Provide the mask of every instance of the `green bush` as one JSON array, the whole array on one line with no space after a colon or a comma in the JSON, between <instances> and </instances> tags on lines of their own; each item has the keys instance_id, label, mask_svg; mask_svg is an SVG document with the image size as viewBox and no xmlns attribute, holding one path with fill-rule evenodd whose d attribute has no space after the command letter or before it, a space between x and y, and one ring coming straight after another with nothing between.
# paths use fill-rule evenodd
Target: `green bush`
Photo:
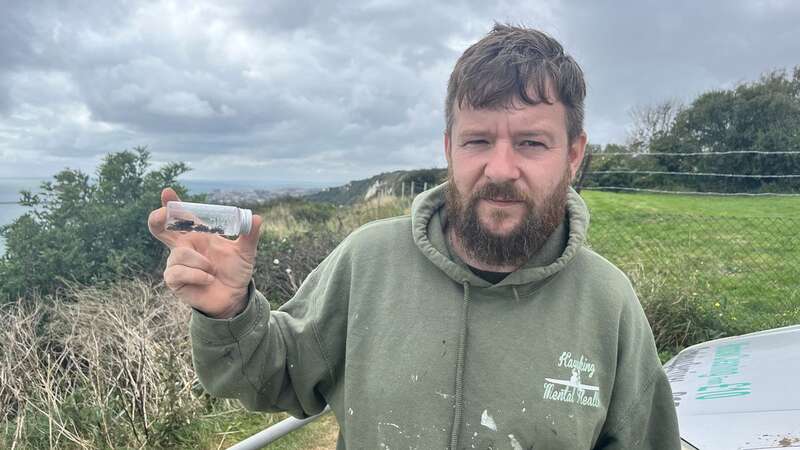
<instances>
[{"instance_id":1,"label":"green bush","mask_svg":"<svg viewBox=\"0 0 800 450\"><path fill-rule=\"evenodd\" d=\"M176 182L176 178L190 169L183 163L170 163L155 171L148 171L150 153L141 147L134 150L108 154L99 166L94 180L79 170L65 169L40 186L41 192L21 191L20 203L32 210L8 225L0 227L0 234L6 238L6 253L0 260L0 302L26 297L33 293L49 294L64 286L65 280L86 284L96 284L146 274L155 274L166 258L165 246L150 235L146 222L150 211L161 206L160 191L170 185L183 198L190 201L203 201L203 196L188 196L185 188Z\"/></svg>"},{"instance_id":2,"label":"green bush","mask_svg":"<svg viewBox=\"0 0 800 450\"><path fill-rule=\"evenodd\" d=\"M685 284L677 285L662 274L655 272L646 272L640 267L630 273L631 278L651 327L656 345L663 363L685 348L692 345L726 336L740 334L742 330L735 328L732 324L723 322L719 311L709 306L692 294L691 288L696 280L687 279Z\"/></svg>"},{"instance_id":3,"label":"green bush","mask_svg":"<svg viewBox=\"0 0 800 450\"><path fill-rule=\"evenodd\" d=\"M336 211L336 207L331 204L307 202L303 202L298 204L292 209L291 213L295 218L296 220L303 221L313 224L321 224L331 219Z\"/></svg>"},{"instance_id":4,"label":"green bush","mask_svg":"<svg viewBox=\"0 0 800 450\"><path fill-rule=\"evenodd\" d=\"M342 236L323 228L319 228L312 231L291 234L287 237L274 236L269 233L263 233L258 248L254 278L256 286L270 302L274 309L291 299L307 275L341 242Z\"/></svg>"}]
</instances>

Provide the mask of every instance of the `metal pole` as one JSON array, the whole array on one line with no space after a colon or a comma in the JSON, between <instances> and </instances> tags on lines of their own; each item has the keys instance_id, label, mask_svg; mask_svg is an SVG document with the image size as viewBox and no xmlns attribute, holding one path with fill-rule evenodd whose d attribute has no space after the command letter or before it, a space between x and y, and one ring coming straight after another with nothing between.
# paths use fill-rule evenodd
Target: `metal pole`
<instances>
[{"instance_id":1,"label":"metal pole","mask_svg":"<svg viewBox=\"0 0 800 450\"><path fill-rule=\"evenodd\" d=\"M279 439L289 433L319 418L330 411L330 406L326 406L322 413L302 420L290 417L265 429L258 433L247 438L228 448L228 450L255 450L263 448Z\"/></svg>"}]
</instances>

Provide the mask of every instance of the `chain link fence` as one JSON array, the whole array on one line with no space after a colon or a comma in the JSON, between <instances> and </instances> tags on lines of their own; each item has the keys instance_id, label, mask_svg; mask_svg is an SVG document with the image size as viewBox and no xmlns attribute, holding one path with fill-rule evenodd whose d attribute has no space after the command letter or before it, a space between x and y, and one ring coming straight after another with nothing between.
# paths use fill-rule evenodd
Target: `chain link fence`
<instances>
[{"instance_id":1,"label":"chain link fence","mask_svg":"<svg viewBox=\"0 0 800 450\"><path fill-rule=\"evenodd\" d=\"M589 238L589 246L619 267L630 276L641 298L654 295L662 301L691 301L725 321L733 332L742 332L800 323L800 217L729 217L690 215L671 215L635 212L627 214L599 214L592 217Z\"/></svg>"}]
</instances>

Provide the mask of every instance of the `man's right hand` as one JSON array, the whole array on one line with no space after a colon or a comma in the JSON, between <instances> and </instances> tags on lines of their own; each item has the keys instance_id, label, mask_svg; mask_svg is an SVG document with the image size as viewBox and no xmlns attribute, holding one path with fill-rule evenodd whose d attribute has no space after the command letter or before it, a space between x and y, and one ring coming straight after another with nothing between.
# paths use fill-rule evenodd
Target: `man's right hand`
<instances>
[{"instance_id":1,"label":"man's right hand","mask_svg":"<svg viewBox=\"0 0 800 450\"><path fill-rule=\"evenodd\" d=\"M164 273L165 284L185 303L213 318L232 318L246 308L248 285L253 273L262 217L253 214L253 223L249 235L241 235L235 240L230 240L218 235L209 233L169 231L165 229L166 213L166 205L168 201L179 201L177 194L170 188L165 188L161 194L162 207L151 212L148 219L148 228L153 235L171 249Z\"/></svg>"}]
</instances>

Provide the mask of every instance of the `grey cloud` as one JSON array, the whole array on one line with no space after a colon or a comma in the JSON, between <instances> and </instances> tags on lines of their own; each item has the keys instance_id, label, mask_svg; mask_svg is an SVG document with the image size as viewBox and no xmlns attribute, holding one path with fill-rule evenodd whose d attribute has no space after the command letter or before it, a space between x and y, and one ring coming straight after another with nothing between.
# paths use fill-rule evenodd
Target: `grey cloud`
<instances>
[{"instance_id":1,"label":"grey cloud","mask_svg":"<svg viewBox=\"0 0 800 450\"><path fill-rule=\"evenodd\" d=\"M21 18L10 14L0 23L0 40L3 44L0 48L0 60L2 63L0 70L7 71L25 62L28 57L32 52L31 43L24 38L32 34L30 24Z\"/></svg>"},{"instance_id":2,"label":"grey cloud","mask_svg":"<svg viewBox=\"0 0 800 450\"><path fill-rule=\"evenodd\" d=\"M0 137L2 149L50 155L54 164L69 161L84 165L106 152L146 144L160 160L168 156L196 164L198 175L257 177L265 174L351 178L379 171L443 164L441 145L446 79L460 51L488 31L494 20L515 22L542 28L559 38L586 70L589 91L586 125L594 142L621 141L630 107L672 97L689 98L706 89L756 77L759 72L791 62L800 51L797 27L800 5L789 1L676 3L638 2L488 2L473 0L449 2L375 0L368 2L263 1L91 2L64 3L55 1L9 2L0 25L0 130L11 130Z\"/></svg>"},{"instance_id":3,"label":"grey cloud","mask_svg":"<svg viewBox=\"0 0 800 450\"><path fill-rule=\"evenodd\" d=\"M651 1L618 3L606 0L597 2L567 1L559 8L558 15L571 18L569 27L563 29L562 37L586 71L589 85L587 123L601 118L619 124L613 134L605 133L601 141L620 140L624 137L623 129L628 120L628 112L633 106L649 104L672 98L689 101L708 89L731 87L739 82L756 79L763 72L797 63L796 55L800 54L800 29L796 25L800 16L800 4L787 2L712 1L701 3L685 1L664 3Z\"/></svg>"},{"instance_id":4,"label":"grey cloud","mask_svg":"<svg viewBox=\"0 0 800 450\"><path fill-rule=\"evenodd\" d=\"M9 91L5 86L8 84L4 81L4 76L0 73L0 117L4 116L10 111L11 107L11 99Z\"/></svg>"},{"instance_id":5,"label":"grey cloud","mask_svg":"<svg viewBox=\"0 0 800 450\"><path fill-rule=\"evenodd\" d=\"M337 2L322 2L311 0L280 0L268 2L254 0L233 2L236 7L235 15L238 21L249 28L269 32L283 32L290 33L319 23L331 18L332 13L342 6Z\"/></svg>"},{"instance_id":6,"label":"grey cloud","mask_svg":"<svg viewBox=\"0 0 800 450\"><path fill-rule=\"evenodd\" d=\"M148 141L155 140L171 148L199 154L217 152L221 145L245 154L266 148L272 158L294 158L307 153L360 147L359 138L376 147L398 139L382 137L388 127L402 128L408 106L433 91L424 87L412 88L423 63L436 60L436 53L444 50L447 33L439 28L444 24L454 25L455 20L437 20L437 14L419 15L413 5L385 10L330 9L313 2L300 9L276 2L260 9L247 7L241 17L254 28L255 46L262 43L277 48L277 60L269 55L248 65L240 60L228 65L217 63L209 47L209 38L201 36L176 45L161 45L160 39L178 37L138 30L126 30L124 21L117 31L109 25L124 17L142 15L135 7L92 25L77 11L42 14L36 41L44 56L32 57L24 64L32 68L48 60L54 69L69 73L80 93L69 101L83 101L89 109L93 120L113 124ZM52 148L55 135L64 142L59 153L81 154L71 143L82 142L80 130L63 130L26 146ZM41 31L49 26L71 21L75 26L60 29L57 38ZM265 78L246 76L250 69L260 70ZM47 104L47 100L28 98L21 102ZM348 135L356 141L335 141ZM94 148L88 153L107 150ZM367 131L347 133L353 129Z\"/></svg>"}]
</instances>

